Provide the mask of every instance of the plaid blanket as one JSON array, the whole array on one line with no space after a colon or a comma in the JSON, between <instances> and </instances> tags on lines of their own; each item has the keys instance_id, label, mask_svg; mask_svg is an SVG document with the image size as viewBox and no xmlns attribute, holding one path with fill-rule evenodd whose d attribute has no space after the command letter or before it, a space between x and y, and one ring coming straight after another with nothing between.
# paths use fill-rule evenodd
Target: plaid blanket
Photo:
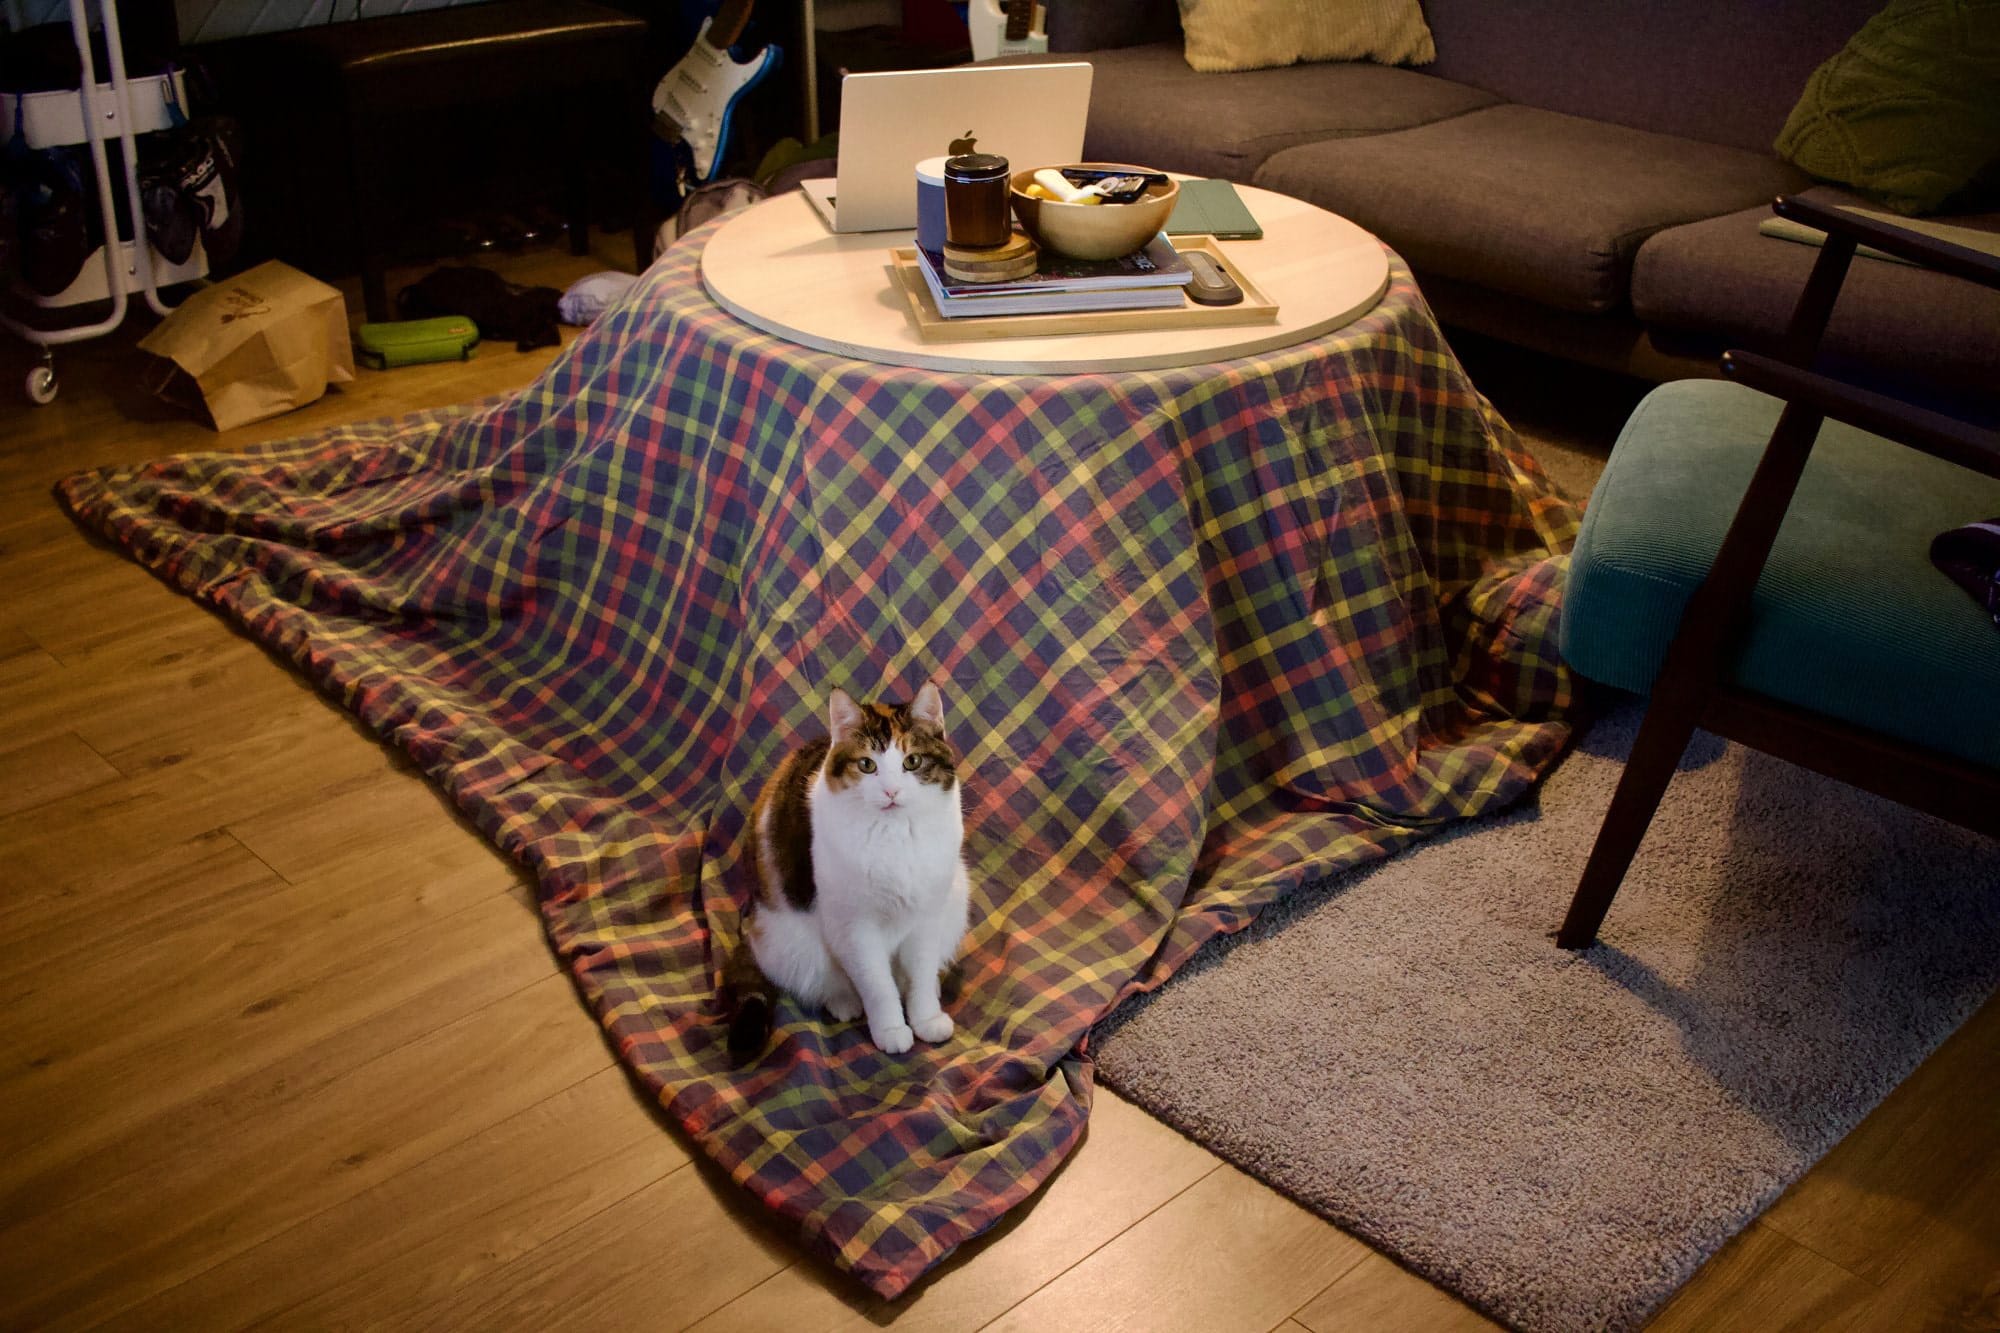
<instances>
[{"instance_id":1,"label":"plaid blanket","mask_svg":"<svg viewBox=\"0 0 2000 1333\"><path fill-rule=\"evenodd\" d=\"M58 490L77 518L273 646L420 764L499 845L535 870L549 938L625 1062L705 1151L798 1228L804 1243L889 1297L1027 1197L1078 1141L1089 1106L1091 1024L1280 895L1519 796L1565 744L1568 683L1555 657L1555 595L1576 516L1461 372L1404 268L1376 310L1336 334L1259 358L1164 372L985 378L853 363L764 336L715 308L698 282L699 232L669 253L530 387L499 402L330 431L241 453L191 456L67 477ZM908 699L925 678L941 682L963 766L973 921L952 1040L885 1058L858 1024L836 1026L784 1004L771 1050L742 1072L729 1069L716 984L749 897L741 835L758 786L784 753L821 727L828 687Z\"/></svg>"}]
</instances>

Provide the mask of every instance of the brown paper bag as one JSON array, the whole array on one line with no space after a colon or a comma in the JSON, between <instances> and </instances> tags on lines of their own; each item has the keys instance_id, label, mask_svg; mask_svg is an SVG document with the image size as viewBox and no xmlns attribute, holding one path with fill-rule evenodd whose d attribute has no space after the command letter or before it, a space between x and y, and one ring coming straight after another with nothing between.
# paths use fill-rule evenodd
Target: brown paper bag
<instances>
[{"instance_id":1,"label":"brown paper bag","mask_svg":"<svg viewBox=\"0 0 2000 1333\"><path fill-rule=\"evenodd\" d=\"M329 384L352 381L354 372L345 304L339 291L281 262L269 261L193 294L139 343L141 349L163 358L151 388L168 401L203 404L219 431L272 417L321 398Z\"/></svg>"}]
</instances>

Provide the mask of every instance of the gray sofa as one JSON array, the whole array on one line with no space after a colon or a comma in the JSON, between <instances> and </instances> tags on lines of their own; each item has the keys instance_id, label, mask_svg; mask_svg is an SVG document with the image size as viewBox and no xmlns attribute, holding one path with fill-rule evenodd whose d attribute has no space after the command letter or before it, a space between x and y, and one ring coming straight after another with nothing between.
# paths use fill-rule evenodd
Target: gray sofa
<instances>
[{"instance_id":1,"label":"gray sofa","mask_svg":"<svg viewBox=\"0 0 2000 1333\"><path fill-rule=\"evenodd\" d=\"M1810 246L1757 234L1774 195L1791 192L1862 203L1779 160L1769 148L1812 70L1842 47L1883 0L1779 0L1752 6L1681 0L1636 5L1550 0L1423 0L1438 58L1420 69L1337 62L1221 74L1193 72L1185 63L1175 0L1075 0L1049 6L1050 59L1086 57L1096 65L1086 155L1232 179L1297 196L1345 215L1381 236L1410 263L1443 322L1654 380L1711 372L1723 346L1773 346L1816 254ZM1868 365L1889 380L1990 392L2000 375L2000 295L1884 260L1861 260L1848 281L1825 344L1830 360ZM2000 232L2000 212L1948 219Z\"/></svg>"}]
</instances>

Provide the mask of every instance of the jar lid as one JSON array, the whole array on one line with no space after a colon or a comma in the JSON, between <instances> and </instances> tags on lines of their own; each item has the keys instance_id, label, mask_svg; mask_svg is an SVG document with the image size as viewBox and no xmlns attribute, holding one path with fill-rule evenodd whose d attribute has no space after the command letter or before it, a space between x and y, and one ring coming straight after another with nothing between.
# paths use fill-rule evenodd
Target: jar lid
<instances>
[{"instance_id":1,"label":"jar lid","mask_svg":"<svg viewBox=\"0 0 2000 1333\"><path fill-rule=\"evenodd\" d=\"M1009 168L1008 159L997 155L980 153L955 155L945 163L946 178L962 181L980 181L1007 176Z\"/></svg>"},{"instance_id":2,"label":"jar lid","mask_svg":"<svg viewBox=\"0 0 2000 1333\"><path fill-rule=\"evenodd\" d=\"M950 159L945 154L921 160L915 164L915 175L918 180L927 184L943 185L946 164Z\"/></svg>"}]
</instances>

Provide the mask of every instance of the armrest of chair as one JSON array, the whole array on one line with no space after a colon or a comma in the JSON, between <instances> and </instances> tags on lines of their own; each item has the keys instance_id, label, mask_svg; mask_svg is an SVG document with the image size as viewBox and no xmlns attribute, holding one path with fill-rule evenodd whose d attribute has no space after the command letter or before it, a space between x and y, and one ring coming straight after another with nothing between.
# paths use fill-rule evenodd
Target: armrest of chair
<instances>
[{"instance_id":1,"label":"armrest of chair","mask_svg":"<svg viewBox=\"0 0 2000 1333\"><path fill-rule=\"evenodd\" d=\"M2000 257L1835 206L1783 195L1774 201L1773 208L1779 216L1834 234L1844 235L1905 260L1989 287L2000 288Z\"/></svg>"},{"instance_id":2,"label":"armrest of chair","mask_svg":"<svg viewBox=\"0 0 2000 1333\"><path fill-rule=\"evenodd\" d=\"M1823 415L1894 440L1905 446L2000 479L2000 436L1966 422L1750 352L1733 350L1725 353L1720 366L1727 377L1787 401L1805 406Z\"/></svg>"}]
</instances>

